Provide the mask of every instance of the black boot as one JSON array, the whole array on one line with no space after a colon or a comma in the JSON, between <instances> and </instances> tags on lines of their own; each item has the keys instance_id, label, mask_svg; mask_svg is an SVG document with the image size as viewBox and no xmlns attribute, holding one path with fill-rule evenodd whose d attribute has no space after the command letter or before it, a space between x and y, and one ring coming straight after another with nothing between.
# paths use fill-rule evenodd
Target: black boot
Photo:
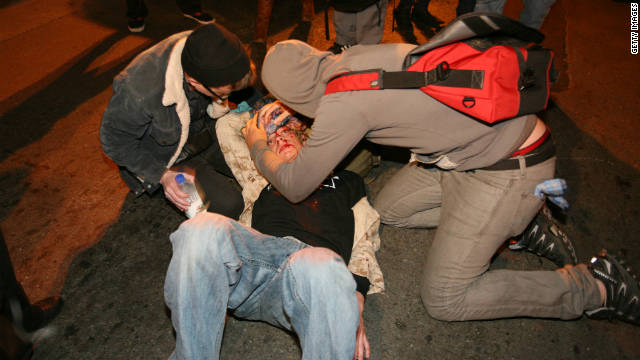
<instances>
[{"instance_id":1,"label":"black boot","mask_svg":"<svg viewBox=\"0 0 640 360\"><path fill-rule=\"evenodd\" d=\"M393 16L395 23L398 26L395 28L398 32L407 43L418 44L417 38L414 33L413 25L411 21L411 15L413 4L413 0L401 0L399 4L393 12Z\"/></svg>"}]
</instances>

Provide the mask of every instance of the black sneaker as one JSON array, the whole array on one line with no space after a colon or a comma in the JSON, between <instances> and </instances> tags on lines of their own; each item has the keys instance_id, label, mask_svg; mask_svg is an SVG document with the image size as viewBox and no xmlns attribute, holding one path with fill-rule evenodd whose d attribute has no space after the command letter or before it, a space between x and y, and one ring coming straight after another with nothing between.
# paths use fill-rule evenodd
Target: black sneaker
<instances>
[{"instance_id":1,"label":"black sneaker","mask_svg":"<svg viewBox=\"0 0 640 360\"><path fill-rule=\"evenodd\" d=\"M594 277L602 282L606 289L606 298L603 306L593 310L585 311L586 315L595 319L611 319L616 318L636 325L640 325L640 286L636 277L626 265L622 257L622 251L617 257L608 253L604 248L598 255L592 258L588 266Z\"/></svg>"},{"instance_id":2,"label":"black sneaker","mask_svg":"<svg viewBox=\"0 0 640 360\"><path fill-rule=\"evenodd\" d=\"M525 249L536 254L547 258L553 262L559 267L563 267L569 264L576 265L578 261L573 243L553 219L550 210L545 206L536 216L524 231L519 240L512 240L509 245L510 250L518 250Z\"/></svg>"},{"instance_id":3,"label":"black sneaker","mask_svg":"<svg viewBox=\"0 0 640 360\"><path fill-rule=\"evenodd\" d=\"M341 53L352 46L353 45L343 45L339 44L336 42L334 42L332 46L327 49L327 51L330 51L335 54L339 54Z\"/></svg>"},{"instance_id":4,"label":"black sneaker","mask_svg":"<svg viewBox=\"0 0 640 360\"><path fill-rule=\"evenodd\" d=\"M137 17L135 18L129 18L128 21L128 27L129 31L135 33L144 31L145 25L144 17Z\"/></svg>"},{"instance_id":5,"label":"black sneaker","mask_svg":"<svg viewBox=\"0 0 640 360\"><path fill-rule=\"evenodd\" d=\"M188 18L192 19L200 23L201 24L210 24L215 22L215 19L209 14L205 12L199 11L197 12L187 13L183 13L184 16Z\"/></svg>"}]
</instances>

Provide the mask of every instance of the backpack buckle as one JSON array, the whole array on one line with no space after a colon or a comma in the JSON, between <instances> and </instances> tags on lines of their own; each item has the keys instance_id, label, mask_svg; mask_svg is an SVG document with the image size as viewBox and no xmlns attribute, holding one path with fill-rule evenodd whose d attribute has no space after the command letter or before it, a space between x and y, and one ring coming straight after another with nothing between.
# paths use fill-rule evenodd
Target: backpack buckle
<instances>
[{"instance_id":1,"label":"backpack buckle","mask_svg":"<svg viewBox=\"0 0 640 360\"><path fill-rule=\"evenodd\" d=\"M449 76L450 72L450 67L447 61L442 61L436 68L437 79L438 81L442 81L446 80Z\"/></svg>"},{"instance_id":2,"label":"backpack buckle","mask_svg":"<svg viewBox=\"0 0 640 360\"><path fill-rule=\"evenodd\" d=\"M447 80L451 72L449 64L445 61L439 64L433 69L429 71L425 72L425 77L426 85L433 84L443 81Z\"/></svg>"},{"instance_id":3,"label":"backpack buckle","mask_svg":"<svg viewBox=\"0 0 640 360\"><path fill-rule=\"evenodd\" d=\"M466 108L469 109L475 106L476 102L475 98L466 96L467 97L464 97L462 101L462 105Z\"/></svg>"},{"instance_id":4,"label":"backpack buckle","mask_svg":"<svg viewBox=\"0 0 640 360\"><path fill-rule=\"evenodd\" d=\"M519 81L519 91L522 91L528 88L532 87L536 85L536 79L534 70L528 67L523 71L523 72Z\"/></svg>"}]
</instances>

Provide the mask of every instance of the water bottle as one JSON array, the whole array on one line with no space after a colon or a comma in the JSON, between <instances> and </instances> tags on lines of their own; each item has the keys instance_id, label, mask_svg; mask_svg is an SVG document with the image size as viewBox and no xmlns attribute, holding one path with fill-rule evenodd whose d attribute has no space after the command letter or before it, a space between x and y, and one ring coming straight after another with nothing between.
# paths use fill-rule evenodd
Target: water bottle
<instances>
[{"instance_id":1,"label":"water bottle","mask_svg":"<svg viewBox=\"0 0 640 360\"><path fill-rule=\"evenodd\" d=\"M199 213L208 210L209 203L206 203L204 193L198 185L186 180L183 174L177 174L175 179L181 190L189 195L190 205L185 212L186 216L190 219Z\"/></svg>"}]
</instances>

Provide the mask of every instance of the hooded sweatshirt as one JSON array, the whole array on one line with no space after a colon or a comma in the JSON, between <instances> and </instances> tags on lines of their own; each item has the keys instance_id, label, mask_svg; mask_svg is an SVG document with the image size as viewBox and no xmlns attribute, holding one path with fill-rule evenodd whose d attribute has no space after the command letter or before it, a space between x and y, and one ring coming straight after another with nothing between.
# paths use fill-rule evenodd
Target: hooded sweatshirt
<instances>
[{"instance_id":1,"label":"hooded sweatshirt","mask_svg":"<svg viewBox=\"0 0 640 360\"><path fill-rule=\"evenodd\" d=\"M294 110L314 120L309 138L293 162L282 162L267 146L266 141L261 140L254 143L250 152L259 171L290 201L298 202L306 198L356 145L363 137L372 142L382 145L402 147L410 150L418 161L434 164L446 170L464 171L486 167L510 156L526 139L534 128L537 120L536 115L526 115L490 126L463 114L437 101L418 89L395 89L341 92L324 95L326 84L331 77L342 72L382 68L386 71L401 71L405 55L416 46L405 44L357 45L338 55L316 49L303 42L289 40L278 43L270 49L264 61L262 72L263 83L275 97Z\"/></svg>"}]
</instances>

